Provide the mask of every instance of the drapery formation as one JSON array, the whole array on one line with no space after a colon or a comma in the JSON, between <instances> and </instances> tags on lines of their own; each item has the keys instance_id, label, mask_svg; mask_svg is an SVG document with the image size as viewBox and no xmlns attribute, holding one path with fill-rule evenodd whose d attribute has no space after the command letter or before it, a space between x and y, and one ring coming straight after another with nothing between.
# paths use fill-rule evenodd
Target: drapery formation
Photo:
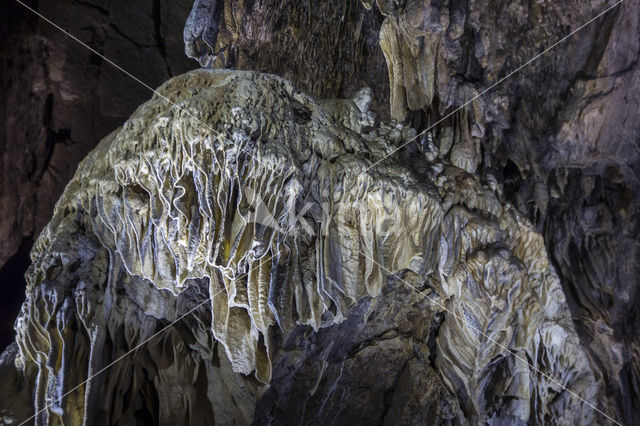
<instances>
[{"instance_id":1,"label":"drapery formation","mask_svg":"<svg viewBox=\"0 0 640 426\"><path fill-rule=\"evenodd\" d=\"M261 402L274 377L282 378L283 358L302 366L313 349L303 345L292 353L291 339L305 326L331 334L356 314L365 325L392 282L410 289L396 304L424 302L435 334L428 350L427 337L411 336L413 343L430 352L422 367L450 410L436 418L472 422L485 420L583 422L598 414L563 387L591 402L602 384L592 371L575 332L559 281L548 261L542 238L504 199L498 188L439 157L433 139L425 140L422 150L384 157L416 134L410 127L379 122L368 108L372 94L365 88L351 100L316 100L279 77L251 72L199 70L171 79L119 129L104 139L80 165L34 248L26 301L17 323L19 352L15 357L34 393L33 405L40 423L95 421L114 423L153 418L162 424L250 421ZM203 300L205 305L121 361L117 359ZM60 401L56 399L116 359L112 367ZM317 383L304 386L311 396L326 378L321 372ZM308 410L322 416L322 405ZM419 163L408 161L407 155L424 159Z\"/></svg>"}]
</instances>

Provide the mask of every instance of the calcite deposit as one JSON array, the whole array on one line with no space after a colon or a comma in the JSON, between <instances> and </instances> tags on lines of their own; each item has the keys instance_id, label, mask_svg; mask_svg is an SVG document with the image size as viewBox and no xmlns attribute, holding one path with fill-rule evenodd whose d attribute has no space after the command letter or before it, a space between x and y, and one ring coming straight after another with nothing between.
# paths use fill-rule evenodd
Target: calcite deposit
<instances>
[{"instance_id":1,"label":"calcite deposit","mask_svg":"<svg viewBox=\"0 0 640 426\"><path fill-rule=\"evenodd\" d=\"M416 133L412 128L379 122L368 108L372 96L365 88L352 100L316 100L280 77L252 72L197 70L170 80L119 129L101 141L81 164L57 205L52 219L34 245L26 298L17 325L19 350L12 353L29 393L14 395L33 408L37 424L128 423L153 420L161 424L287 423L300 417L309 421L410 423L417 419L435 422L581 423L608 420L593 408L603 380L593 372L574 329L558 278L548 260L541 235L488 183L438 157L434 144L410 154L421 163L385 156ZM193 307L192 313L137 349L138 344ZM10 406L4 408L5 418L18 418ZM106 366L108 370L83 383Z\"/></svg>"},{"instance_id":2,"label":"calcite deposit","mask_svg":"<svg viewBox=\"0 0 640 426\"><path fill-rule=\"evenodd\" d=\"M40 0L32 7L95 49L92 53L17 3L5 9L0 21L0 81L4 97L0 107L0 287L0 344L3 348L20 302L15 341L0 356L0 424L85 424L634 424L640 413L640 268L639 231L640 49L638 0L533 1L417 0L86 0ZM112 68L105 56L152 87L167 82L124 123L132 111L150 96L143 86ZM26 293L17 298L33 240L51 218L33 246ZM167 79L199 65L205 69Z\"/></svg>"}]
</instances>

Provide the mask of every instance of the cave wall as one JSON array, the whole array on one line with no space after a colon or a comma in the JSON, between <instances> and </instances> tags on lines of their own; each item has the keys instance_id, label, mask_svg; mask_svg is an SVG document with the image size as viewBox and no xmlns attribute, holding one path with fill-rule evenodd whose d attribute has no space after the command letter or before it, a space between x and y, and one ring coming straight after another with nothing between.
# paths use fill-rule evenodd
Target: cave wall
<instances>
[{"instance_id":1,"label":"cave wall","mask_svg":"<svg viewBox=\"0 0 640 426\"><path fill-rule=\"evenodd\" d=\"M16 323L18 352L15 359L32 394L35 423L74 422L126 424L144 414L161 424L228 423L253 420L258 424L289 424L296 420L325 423L340 414L339 423L410 421L412 414L423 421L467 423L589 423L614 410L603 401L589 403L603 390L602 377L594 373L577 335L557 276L548 260L541 235L535 232L530 223L479 178L436 157L421 165L403 158L379 164L394 145L409 140L416 130L379 121L369 109L370 97L318 101L277 76L252 72L199 69L168 80L154 97L139 107L123 126L105 138L82 162L56 206L53 217L34 245L25 302ZM201 309L148 342L151 336L187 308ZM414 405L405 409L396 399L408 392ZM16 398L4 410L29 404ZM92 375L108 367L109 374Z\"/></svg>"},{"instance_id":2,"label":"cave wall","mask_svg":"<svg viewBox=\"0 0 640 426\"><path fill-rule=\"evenodd\" d=\"M365 85L373 89L372 109L383 119L389 118L388 107L389 92L385 60L377 36L384 17L376 10L371 10L358 0L294 1L262 0L218 1L195 1L192 16L185 26L185 53L198 61L204 67L241 69L272 73L291 80L298 88L319 97L328 98L349 98Z\"/></svg>"},{"instance_id":3,"label":"cave wall","mask_svg":"<svg viewBox=\"0 0 640 426\"><path fill-rule=\"evenodd\" d=\"M637 359L640 324L636 309L640 302L639 202L640 134L640 70L637 63L640 55L640 8L637 1L614 2L596 1L568 2L381 0L361 2L372 12L385 17L379 27L379 44L388 68L389 117L429 131L412 144L427 147L434 140L436 152L458 166L499 185L504 198L528 217L543 234L552 260L560 276L577 327L594 364L607 379L607 396L628 422L639 414L632 401L639 399L640 369ZM206 66L248 67L288 76L304 87L310 72L288 72L293 66L280 67L296 54L255 48L263 39L256 40L251 23L263 16L268 1L246 2L244 15L229 2L202 2L216 5L210 14L212 21L194 20L185 35L196 48L186 51ZM361 70L359 75L378 95L380 82ZM240 29L228 24L231 11L242 15ZM398 153L416 160L411 142ZM286 8L272 22L287 21L291 9ZM273 25L267 33L277 40L279 31L290 31ZM218 53L228 48L236 62ZM583 25L610 7L609 11L587 26ZM529 63L531 59L551 46L552 50ZM576 34L555 46L557 42L576 30ZM509 74L526 63L520 72ZM337 25L333 19L325 26Z\"/></svg>"},{"instance_id":4,"label":"cave wall","mask_svg":"<svg viewBox=\"0 0 640 426\"><path fill-rule=\"evenodd\" d=\"M381 42L390 66L392 115L429 124L442 119L433 130L435 138L453 132L454 139L448 155L452 163L503 183L504 197L530 218L545 237L545 242L560 275L579 332L593 360L607 379L607 394L628 423L638 414L632 402L638 400L638 318L636 311L640 301L638 230L639 190L638 182L640 123L636 118L640 101L640 72L637 63L640 50L639 3L626 1L485 94L485 89L614 3L610 2L580 2L575 4L515 2L403 2L383 2L390 12L382 27ZM457 113L453 108L483 92L482 96ZM432 77L422 81L416 77L424 74Z\"/></svg>"}]
</instances>

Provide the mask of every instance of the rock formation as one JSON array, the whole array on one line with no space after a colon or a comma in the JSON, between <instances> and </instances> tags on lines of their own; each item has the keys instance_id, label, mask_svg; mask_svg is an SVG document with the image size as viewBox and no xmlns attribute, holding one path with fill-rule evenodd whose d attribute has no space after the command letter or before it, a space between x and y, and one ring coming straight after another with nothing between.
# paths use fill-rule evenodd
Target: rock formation
<instances>
[{"instance_id":1,"label":"rock formation","mask_svg":"<svg viewBox=\"0 0 640 426\"><path fill-rule=\"evenodd\" d=\"M640 254L637 243L640 227L638 220L640 184L638 180L640 121L636 119L640 98L638 59L640 55L640 8L636 0L617 2L592 1L579 3L547 2L369 0L361 2L374 14L383 16L378 38L388 69L389 112L392 118L410 123L418 130L430 129L424 136L408 144L426 146L435 141L439 156L502 187L504 197L532 222L543 238L558 273L582 342L588 349L592 366L606 378L606 397L627 423L633 423L640 413L640 365L637 361L640 321L635 308L640 302ZM232 2L219 0L218 34L212 51L199 51L208 58L228 44L252 55L238 66L285 75L289 68L274 50L251 50L247 45L262 46L251 31L240 31L235 39L227 36L227 18ZM249 1L237 22L259 22L260 11L267 10L268 0ZM304 70L290 77L298 86L313 92L304 77L310 74ZM267 32L269 41L289 29L285 26ZM377 92L379 82L368 77L363 81ZM273 9L267 22L275 22L280 15ZM587 26L582 26L607 9L606 13ZM213 66L229 66L216 57ZM286 55L298 51L290 45ZM510 74L525 65L521 72Z\"/></svg>"},{"instance_id":2,"label":"rock formation","mask_svg":"<svg viewBox=\"0 0 640 426\"><path fill-rule=\"evenodd\" d=\"M640 98L637 61L640 45L637 2L630 0L610 9L591 26L580 26L614 4L592 1L567 13L567 2L550 2L398 1L328 1L325 9L304 1L196 1L184 29L186 53L207 68L239 68L273 72L292 81L256 72L200 70L171 79L118 130L103 139L80 165L33 248L25 302L16 324L17 339L0 358L0 417L11 425L35 415L37 424L147 424L432 423L553 424L631 423L638 412L640 377L638 326L637 174L640 121L634 119ZM577 29L578 33L532 63L526 61ZM168 46L155 37L165 57ZM154 21L161 3L152 4ZM525 63L523 73L509 74Z\"/></svg>"},{"instance_id":3,"label":"rock formation","mask_svg":"<svg viewBox=\"0 0 640 426\"><path fill-rule=\"evenodd\" d=\"M541 235L495 191L464 170L434 158L420 163L381 159L416 132L411 128L376 123L363 91L355 101L317 101L278 77L256 73L202 70L171 79L118 130L104 139L81 164L55 208L53 219L35 243L28 278L27 298L17 322L19 352L15 359L33 390L37 423L93 423L99 418L112 425L151 417L162 424L250 421L258 404L262 422L288 422L294 418L273 408L302 409L302 418L325 421L344 409L354 421L413 418L398 402L393 411L368 410L403 374L429 384L429 392L444 397L426 413L419 402L413 410L436 421L586 422L598 414L563 388L591 401L601 387L574 330L558 278L547 259ZM384 385L337 401L328 385L358 388L368 376L357 372L370 362L387 366ZM299 408L292 394L278 392L277 386L264 393L275 374L286 387L305 379L294 395L314 394L320 387L333 408L315 402ZM199 302L203 306L196 314L120 362L118 358ZM338 350L329 342L314 347L310 331L326 330L334 341L347 340ZM345 352L356 330L373 340ZM113 368L65 396L69 390L114 361ZM274 393L288 399L284 406L261 398ZM420 304L422 312L410 319L410 304ZM285 380L292 366L302 375ZM335 377L337 363L347 376ZM364 406L352 409L354 398Z\"/></svg>"}]
</instances>

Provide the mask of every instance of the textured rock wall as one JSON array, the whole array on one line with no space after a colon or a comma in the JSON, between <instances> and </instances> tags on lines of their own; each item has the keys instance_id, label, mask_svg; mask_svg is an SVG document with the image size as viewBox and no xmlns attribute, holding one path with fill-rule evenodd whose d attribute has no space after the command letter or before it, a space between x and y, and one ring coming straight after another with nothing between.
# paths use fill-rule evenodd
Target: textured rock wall
<instances>
[{"instance_id":1,"label":"textured rock wall","mask_svg":"<svg viewBox=\"0 0 640 426\"><path fill-rule=\"evenodd\" d=\"M392 115L398 118L416 117L427 125L441 120L432 132L441 137L440 155L447 155L453 164L484 175L493 175L503 184L505 196L541 230L559 272L582 340L588 345L593 365L606 377L608 396L629 423L636 417L640 374L637 361L638 317L635 311L640 301L638 236L639 224L637 217L639 184L638 180L640 124L636 119L640 97L638 2L630 1L623 4L473 102L454 114L454 109L477 94L609 6L614 2L580 2L575 8L557 2L377 2L386 15L379 38L389 65Z\"/></svg>"},{"instance_id":2,"label":"textured rock wall","mask_svg":"<svg viewBox=\"0 0 640 426\"><path fill-rule=\"evenodd\" d=\"M378 34L383 16L374 10L369 10L358 0L327 0L320 2L309 0L250 0L230 1L200 0L195 2L184 32L186 54L200 62L203 67L246 69L277 74L292 81L297 87L316 96L330 98L354 96L355 92L365 86L371 87L374 93L372 109L383 118L389 118L388 105L389 93L385 61L378 42Z\"/></svg>"},{"instance_id":3,"label":"textured rock wall","mask_svg":"<svg viewBox=\"0 0 640 426\"><path fill-rule=\"evenodd\" d=\"M8 214L0 222L0 268L14 255L14 264L24 264L28 259L25 254L50 216L54 205L79 162L100 139L121 124L148 95L149 91L15 3L9 2L2 21L4 42L0 48L0 66L6 100L0 106L0 119L5 124L0 143L3 166L0 178L0 203ZM224 20L217 49L230 45L214 64L275 73L290 79L300 88L322 97L349 97L366 84L375 89L374 108L381 117L388 117L387 106L388 93L385 61L378 44L378 29L383 17L364 8L358 0L334 1L327 7L316 2L274 1L218 3L215 18ZM152 87L156 87L170 77L199 65L184 56L183 31L193 0L172 1L150 0L131 2L119 0L81 2L42 0L31 6ZM7 267L1 276L4 287L13 286L21 292L23 267ZM9 327L18 309L13 301L7 305L1 324L6 325L2 338L3 346L14 336ZM227 63L229 52L236 52L232 62Z\"/></svg>"},{"instance_id":4,"label":"textured rock wall","mask_svg":"<svg viewBox=\"0 0 640 426\"><path fill-rule=\"evenodd\" d=\"M630 422L639 415L632 402L639 399L640 370L637 363L639 318L634 309L640 302L638 232L639 154L640 122L636 119L640 97L638 58L640 54L639 6L637 0L626 1L486 93L486 89L615 3L589 0L575 3L545 2L380 0L361 2L374 13L385 16L379 31L379 43L388 67L390 115L395 119L410 121L417 130L434 127L414 143L424 147L436 141L435 149L453 164L495 182L502 188L504 197L531 220L545 237L545 243L558 270L581 337L590 349L591 362L607 377L607 395ZM215 19L223 46L229 43L223 34L226 20ZM378 80L362 77L377 94ZM264 63L257 51L249 65ZM278 65L259 69L283 74ZM241 34L233 46L242 46L245 35ZM243 19L252 20L252 11L248 8ZM459 106L472 101L458 112Z\"/></svg>"},{"instance_id":5,"label":"textured rock wall","mask_svg":"<svg viewBox=\"0 0 640 426\"><path fill-rule=\"evenodd\" d=\"M17 324L19 352L14 359L32 390L37 423L104 421L112 425L151 417L161 424L245 421L264 423L288 423L298 418L326 422L343 412L338 422L405 421L413 417L440 422L532 422L585 423L600 415L582 401L593 400L604 385L593 372L572 323L557 275L548 261L541 235L498 194L471 174L437 158L419 165L402 159L379 163L382 157L416 133L412 128L377 123L362 92L354 99L318 102L278 77L255 73L201 70L169 80L154 98L139 108L122 128L105 138L81 164L57 205L52 220L35 243L26 300ZM204 301L203 310L74 392L66 393L178 316L178 312ZM414 395L421 383L428 384L426 395ZM405 407L402 393L417 399Z\"/></svg>"},{"instance_id":6,"label":"textured rock wall","mask_svg":"<svg viewBox=\"0 0 640 426\"><path fill-rule=\"evenodd\" d=\"M506 198L541 231L565 290L582 340L590 349L591 361L607 379L607 395L628 422L639 416L634 401L640 400L640 369L637 359L640 323L635 308L640 302L638 231L639 155L640 121L636 119L640 97L638 58L640 54L639 6L636 0L626 1L486 93L488 88L615 3L600 1L563 2L489 1L368 0L361 3L371 11L359 13L384 15L378 38L388 69L389 112L394 119L410 121L417 130L434 127L412 144L427 147L435 141L434 149L451 163L499 184ZM192 13L192 31L186 31L187 53L209 63L224 46L236 47L243 67L287 75L287 68L273 51L250 49L257 44L251 32L226 29L231 2L202 2L198 4L216 4L209 21L197 20L197 7ZM259 13L261 2L248 2L243 15L234 22L252 22ZM378 95L380 82L360 69L359 75ZM190 49L202 34L214 48ZM307 72L301 72L291 78L304 89ZM234 66L218 57L212 66ZM274 40L282 29L275 26L262 34L276 34ZM216 32L205 32L215 22Z\"/></svg>"}]
</instances>

